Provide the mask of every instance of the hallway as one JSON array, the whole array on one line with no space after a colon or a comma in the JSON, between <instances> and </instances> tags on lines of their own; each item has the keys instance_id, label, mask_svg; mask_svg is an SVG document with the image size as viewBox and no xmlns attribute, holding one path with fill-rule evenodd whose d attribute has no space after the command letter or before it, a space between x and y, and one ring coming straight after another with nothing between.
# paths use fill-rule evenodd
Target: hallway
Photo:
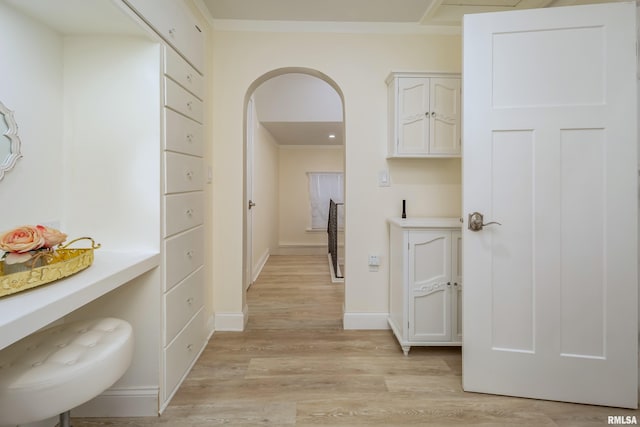
<instances>
[{"instance_id":1,"label":"hallway","mask_svg":"<svg viewBox=\"0 0 640 427\"><path fill-rule=\"evenodd\" d=\"M100 419L75 420L74 427L105 426L135 426L200 427L220 425L265 426L344 426L364 425L393 426L422 425L547 426L605 426L609 415L639 415L634 411L466 393L461 390L461 348L431 347L416 347L405 357L390 331L344 331L341 324L344 285L331 283L326 256L272 256L258 279L247 293L250 317L246 332L217 332L161 418Z\"/></svg>"}]
</instances>

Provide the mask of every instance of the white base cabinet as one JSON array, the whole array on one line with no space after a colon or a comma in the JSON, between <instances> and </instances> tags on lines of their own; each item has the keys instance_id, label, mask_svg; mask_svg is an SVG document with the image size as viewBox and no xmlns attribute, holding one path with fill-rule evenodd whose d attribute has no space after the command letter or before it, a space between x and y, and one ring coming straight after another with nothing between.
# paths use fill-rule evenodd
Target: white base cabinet
<instances>
[{"instance_id":1,"label":"white base cabinet","mask_svg":"<svg viewBox=\"0 0 640 427\"><path fill-rule=\"evenodd\" d=\"M462 300L461 225L459 218L421 218L407 219L393 218L389 221L390 241L389 255L390 263L389 292L390 301L388 322L402 348L406 356L412 346L461 345L462 335L461 304Z\"/></svg>"}]
</instances>

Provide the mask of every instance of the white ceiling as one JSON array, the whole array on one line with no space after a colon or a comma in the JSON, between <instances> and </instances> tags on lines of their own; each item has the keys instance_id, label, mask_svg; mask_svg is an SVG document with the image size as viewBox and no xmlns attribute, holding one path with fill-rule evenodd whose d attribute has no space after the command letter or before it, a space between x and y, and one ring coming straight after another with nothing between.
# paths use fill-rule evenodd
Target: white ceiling
<instances>
[{"instance_id":1,"label":"white ceiling","mask_svg":"<svg viewBox=\"0 0 640 427\"><path fill-rule=\"evenodd\" d=\"M319 0L202 0L214 21L227 21L231 20L248 21L339 22L393 24L403 24L409 26L459 26L464 14L579 4L608 2L618 0Z\"/></svg>"},{"instance_id":2,"label":"white ceiling","mask_svg":"<svg viewBox=\"0 0 640 427\"><path fill-rule=\"evenodd\" d=\"M343 116L342 101L338 93L327 83L316 77L299 73L288 73L271 78L260 85L253 94L257 119L272 135L279 145L343 145Z\"/></svg>"}]
</instances>

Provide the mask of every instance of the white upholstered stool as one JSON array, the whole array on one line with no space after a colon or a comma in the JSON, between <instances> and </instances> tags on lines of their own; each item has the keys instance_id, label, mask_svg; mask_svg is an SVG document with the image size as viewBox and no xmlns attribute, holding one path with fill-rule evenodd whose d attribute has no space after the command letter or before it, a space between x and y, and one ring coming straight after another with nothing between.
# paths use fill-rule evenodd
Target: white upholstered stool
<instances>
[{"instance_id":1,"label":"white upholstered stool","mask_svg":"<svg viewBox=\"0 0 640 427\"><path fill-rule=\"evenodd\" d=\"M130 366L133 350L133 337L131 325L123 320L112 318L101 318L59 325L36 333L0 351L0 425L24 424L49 418L60 414L60 426L69 426L69 411L75 407L94 398L115 383Z\"/></svg>"}]
</instances>

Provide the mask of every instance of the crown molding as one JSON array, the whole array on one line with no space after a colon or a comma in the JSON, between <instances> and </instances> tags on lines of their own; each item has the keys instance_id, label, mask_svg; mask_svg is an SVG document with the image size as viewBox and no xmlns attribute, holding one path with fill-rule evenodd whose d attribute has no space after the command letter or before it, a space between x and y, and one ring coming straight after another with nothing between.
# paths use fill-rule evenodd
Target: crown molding
<instances>
[{"instance_id":1,"label":"crown molding","mask_svg":"<svg viewBox=\"0 0 640 427\"><path fill-rule=\"evenodd\" d=\"M461 35L461 27L453 25L442 25L438 26L428 25L421 25L417 23L396 23L374 22L336 22L314 21L273 21L251 20L222 20L212 19L211 23L214 31L227 31L301 33L345 33L368 34L423 34L446 35Z\"/></svg>"}]
</instances>

